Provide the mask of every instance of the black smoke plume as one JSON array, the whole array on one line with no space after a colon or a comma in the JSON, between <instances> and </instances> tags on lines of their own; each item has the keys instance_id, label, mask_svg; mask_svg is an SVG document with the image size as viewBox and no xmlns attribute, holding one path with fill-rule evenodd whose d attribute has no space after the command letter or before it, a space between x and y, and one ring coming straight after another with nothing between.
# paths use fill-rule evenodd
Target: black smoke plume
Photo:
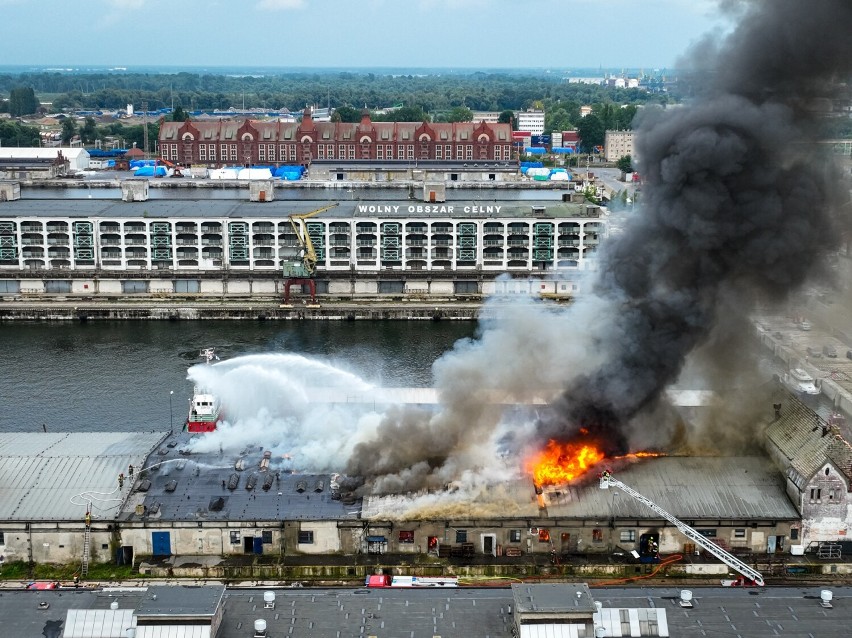
<instances>
[{"instance_id":1,"label":"black smoke plume","mask_svg":"<svg viewBox=\"0 0 852 638\"><path fill-rule=\"evenodd\" d=\"M673 445L677 436L659 425L676 421L662 394L680 375L688 355L697 350L723 371L738 347L730 341L748 333L748 316L756 301L780 300L820 272L824 258L839 246L839 181L815 148L821 114L814 110L849 74L852 63L852 0L728 0L724 6L735 14L738 26L716 47L711 39L700 45L690 64L695 93L687 104L663 111L645 109L637 134L639 167L644 179L641 207L631 214L620 235L607 238L596 270L575 304L566 310L515 301L489 303L479 339L460 343L433 367L442 405L436 413L405 409L387 414L373 433L360 439L349 460L346 473L360 478L352 487L371 494L432 489L460 481L475 490L478 477L506 477L508 454L518 458L547 438L570 439L584 426L611 455L634 446ZM506 419L502 406L514 402L535 404L535 419ZM548 410L540 409L533 399L558 397Z\"/></svg>"},{"instance_id":2,"label":"black smoke plume","mask_svg":"<svg viewBox=\"0 0 852 638\"><path fill-rule=\"evenodd\" d=\"M754 0L724 4L738 13L738 25L717 50L708 42L699 47L694 63L695 96L687 105L664 112L648 112L637 129L637 154L644 180L642 209L601 257L600 275L593 293L611 303L610 333L598 343L604 354L603 363L571 382L551 417L542 425L543 436L565 438L582 425L608 444L611 452L624 451L632 434L628 426L636 416L656 408L664 389L678 378L688 354L707 340L717 323L743 319L757 300L780 300L820 272L825 256L839 246L838 214L842 200L837 176L815 147L823 106L838 83L849 80L852 63L852 3L848 0ZM732 305L721 300L738 299L731 316Z\"/></svg>"}]
</instances>

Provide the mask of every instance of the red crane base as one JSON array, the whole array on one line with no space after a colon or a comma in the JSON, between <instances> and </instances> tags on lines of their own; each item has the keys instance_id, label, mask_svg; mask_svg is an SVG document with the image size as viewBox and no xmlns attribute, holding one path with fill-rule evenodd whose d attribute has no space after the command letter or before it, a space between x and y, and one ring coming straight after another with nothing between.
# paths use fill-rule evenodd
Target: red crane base
<instances>
[{"instance_id":1,"label":"red crane base","mask_svg":"<svg viewBox=\"0 0 852 638\"><path fill-rule=\"evenodd\" d=\"M283 302L285 304L289 304L290 300L290 289L292 285L308 285L309 288L311 304L317 304L316 295L316 285L314 280L309 278L289 278L285 280L284 287L284 293L285 291Z\"/></svg>"}]
</instances>

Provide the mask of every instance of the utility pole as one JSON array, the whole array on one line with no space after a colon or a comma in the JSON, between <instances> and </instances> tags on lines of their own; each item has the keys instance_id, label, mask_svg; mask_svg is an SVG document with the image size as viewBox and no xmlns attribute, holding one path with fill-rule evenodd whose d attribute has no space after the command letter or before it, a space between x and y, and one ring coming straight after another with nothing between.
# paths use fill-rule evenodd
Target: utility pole
<instances>
[{"instance_id":1,"label":"utility pole","mask_svg":"<svg viewBox=\"0 0 852 638\"><path fill-rule=\"evenodd\" d=\"M149 153L149 143L148 124L147 113L148 105L147 101L142 101L143 119L143 144L144 150L146 157Z\"/></svg>"}]
</instances>

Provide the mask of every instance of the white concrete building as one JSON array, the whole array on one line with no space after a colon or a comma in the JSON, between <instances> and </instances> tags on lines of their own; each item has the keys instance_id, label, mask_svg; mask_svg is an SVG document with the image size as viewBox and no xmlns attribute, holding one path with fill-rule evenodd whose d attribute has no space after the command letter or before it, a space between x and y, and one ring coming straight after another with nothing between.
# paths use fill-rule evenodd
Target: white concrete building
<instances>
[{"instance_id":1,"label":"white concrete building","mask_svg":"<svg viewBox=\"0 0 852 638\"><path fill-rule=\"evenodd\" d=\"M525 111L520 111L515 114L518 122L517 130L529 132L534 135L544 135L545 111L541 110L529 110Z\"/></svg>"}]
</instances>

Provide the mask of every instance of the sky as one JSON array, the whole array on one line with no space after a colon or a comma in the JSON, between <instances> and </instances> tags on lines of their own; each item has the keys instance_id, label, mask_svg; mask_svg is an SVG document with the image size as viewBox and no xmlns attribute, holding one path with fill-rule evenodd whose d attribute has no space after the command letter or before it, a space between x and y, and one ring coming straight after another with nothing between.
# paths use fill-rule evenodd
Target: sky
<instances>
[{"instance_id":1,"label":"sky","mask_svg":"<svg viewBox=\"0 0 852 638\"><path fill-rule=\"evenodd\" d=\"M0 65L53 66L72 69L87 65L108 66L243 67L397 67L488 68L672 68L681 53L704 33L725 27L714 0L0 0Z\"/></svg>"}]
</instances>

